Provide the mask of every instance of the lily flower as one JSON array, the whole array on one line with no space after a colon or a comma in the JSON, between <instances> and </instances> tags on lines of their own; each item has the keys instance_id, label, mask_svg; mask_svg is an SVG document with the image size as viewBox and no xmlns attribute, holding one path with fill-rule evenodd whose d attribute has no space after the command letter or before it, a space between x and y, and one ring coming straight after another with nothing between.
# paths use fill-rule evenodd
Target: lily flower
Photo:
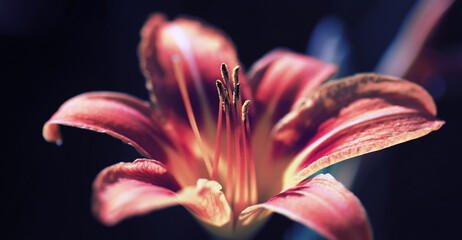
<instances>
[{"instance_id":1,"label":"lily flower","mask_svg":"<svg viewBox=\"0 0 462 240\"><path fill-rule=\"evenodd\" d=\"M145 101L123 93L107 92L84 93L66 101L43 127L43 136L47 141L62 143L58 125L72 126L109 134L135 147L145 158L129 163L119 163L108 167L99 173L93 184L93 213L103 224L111 226L127 218L175 205L183 205L212 233L224 238L250 238L272 213L278 213L307 226L330 239L372 239L372 234L367 215L358 198L329 174L315 175L318 171L340 161L420 137L440 128L445 123L436 118L436 108L432 98L422 87L402 79L367 73L321 84L333 76L336 67L313 58L282 49L275 50L264 56L251 67L247 76L241 71L235 49L230 39L219 30L198 20L183 17L170 22L160 13L150 17L142 29L139 56L151 101Z\"/></svg>"}]
</instances>

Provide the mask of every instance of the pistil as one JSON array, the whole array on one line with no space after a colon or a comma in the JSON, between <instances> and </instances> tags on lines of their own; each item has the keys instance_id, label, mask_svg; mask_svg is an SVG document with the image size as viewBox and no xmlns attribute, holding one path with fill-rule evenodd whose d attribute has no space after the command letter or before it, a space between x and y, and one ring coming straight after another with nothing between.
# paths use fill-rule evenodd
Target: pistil
<instances>
[{"instance_id":1,"label":"pistil","mask_svg":"<svg viewBox=\"0 0 462 240\"><path fill-rule=\"evenodd\" d=\"M194 115L188 92L186 88L186 85L183 73L182 72L180 60L178 55L173 55L172 60L174 67L174 71L175 75L182 97L185 107L190 124L197 141L199 145L205 165L210 177L212 174L212 167L205 147L202 140Z\"/></svg>"}]
</instances>

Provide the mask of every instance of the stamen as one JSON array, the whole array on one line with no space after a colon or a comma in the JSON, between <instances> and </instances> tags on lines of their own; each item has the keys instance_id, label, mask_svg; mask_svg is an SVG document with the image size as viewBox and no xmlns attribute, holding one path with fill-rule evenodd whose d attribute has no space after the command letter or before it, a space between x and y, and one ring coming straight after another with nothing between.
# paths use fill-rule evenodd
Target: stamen
<instances>
[{"instance_id":1,"label":"stamen","mask_svg":"<svg viewBox=\"0 0 462 240\"><path fill-rule=\"evenodd\" d=\"M246 100L243 105L242 108L242 121L245 122L247 120L249 111L249 105L251 101L250 100Z\"/></svg>"},{"instance_id":2,"label":"stamen","mask_svg":"<svg viewBox=\"0 0 462 240\"><path fill-rule=\"evenodd\" d=\"M243 178L244 176L243 182L243 186L242 190L243 194L243 202L245 202L248 206L249 202L249 173L249 169L248 164L249 164L247 140L247 136L245 128L245 121L247 118L249 102L251 102L249 100L243 103L245 104L242 106L241 119L240 123L242 135L243 143L243 151L244 161Z\"/></svg>"},{"instance_id":3,"label":"stamen","mask_svg":"<svg viewBox=\"0 0 462 240\"><path fill-rule=\"evenodd\" d=\"M222 119L223 105L225 104L223 95L223 91L224 89L222 84L220 80L217 80L216 83L220 102L219 107L218 113L217 130L216 138L215 151L214 162L212 176L212 180L218 181L218 174L219 157L220 153L221 137Z\"/></svg>"},{"instance_id":4,"label":"stamen","mask_svg":"<svg viewBox=\"0 0 462 240\"><path fill-rule=\"evenodd\" d=\"M257 189L257 185L256 174L253 150L251 139L250 120L248 116L249 116L249 108L250 100L248 100L244 102L242 109L242 120L244 124L245 122L246 128L245 132L246 138L245 137L246 140L245 145L248 150L249 161L249 165L250 185L250 203L248 204L252 205L256 204L258 200L257 197L258 190Z\"/></svg>"},{"instance_id":5,"label":"stamen","mask_svg":"<svg viewBox=\"0 0 462 240\"><path fill-rule=\"evenodd\" d=\"M212 174L212 167L206 150L201 138L195 118L187 89L183 73L181 67L180 59L178 55L173 55L172 60L174 67L174 72L183 100L187 114L190 124L197 141L198 141L205 165L210 177Z\"/></svg>"},{"instance_id":6,"label":"stamen","mask_svg":"<svg viewBox=\"0 0 462 240\"><path fill-rule=\"evenodd\" d=\"M237 182L238 187L235 194L235 209L237 214L247 206L246 195L247 188L246 177L247 173L246 169L247 167L246 158L246 154L242 155L241 149L241 145L243 142L240 137L244 138L244 133L241 127L241 110L240 87L240 83L237 83L234 89L233 96L235 124L235 131L236 153L236 159L238 175ZM235 78L236 75L232 76ZM244 149L246 147L243 145Z\"/></svg>"},{"instance_id":7,"label":"stamen","mask_svg":"<svg viewBox=\"0 0 462 240\"><path fill-rule=\"evenodd\" d=\"M223 108L226 114L227 136L227 149L228 169L227 180L226 187L227 185L226 194L226 198L231 205L233 198L232 200L234 189L234 179L232 151L232 130L230 116L235 116L235 109L229 105L229 101L231 96L231 90L229 80L229 74L227 66L225 63L221 63L221 70L222 76L225 86L219 86L222 90L224 99ZM238 156L236 152L236 158ZM236 141L236 146L238 143Z\"/></svg>"},{"instance_id":8,"label":"stamen","mask_svg":"<svg viewBox=\"0 0 462 240\"><path fill-rule=\"evenodd\" d=\"M225 63L222 63L221 67L221 71L224 83L225 83L225 89L227 89L227 94L229 101L231 98L232 92L231 87L229 81L229 74L227 66ZM231 109L233 116L234 114L234 109Z\"/></svg>"}]
</instances>

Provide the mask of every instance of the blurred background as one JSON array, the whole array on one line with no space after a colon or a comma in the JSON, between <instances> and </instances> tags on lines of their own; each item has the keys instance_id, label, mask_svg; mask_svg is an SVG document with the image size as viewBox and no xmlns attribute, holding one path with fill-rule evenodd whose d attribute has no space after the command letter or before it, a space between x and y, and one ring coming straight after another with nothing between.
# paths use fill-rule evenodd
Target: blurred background
<instances>
[{"instance_id":1,"label":"blurred background","mask_svg":"<svg viewBox=\"0 0 462 240\"><path fill-rule=\"evenodd\" d=\"M314 1L190 1L184 0L150 1L0 0L0 78L3 83L1 98L2 107L1 210L0 239L203 239L209 237L184 208L175 207L127 220L111 228L101 225L91 214L91 187L93 179L104 167L121 161L130 162L140 156L135 150L108 136L72 128L63 128L64 144L58 147L43 140L41 133L42 126L64 101L80 93L101 90L124 92L148 100L136 53L140 29L151 12L162 12L173 18L180 14L196 16L224 30L234 41L243 65L247 68L269 50L278 47L286 47L298 52L311 54L340 65L339 77L359 72L376 71L404 76L423 85L434 95L438 108L438 116L447 122L440 130L422 138L353 160L358 171L355 179L351 179L351 189L360 198L368 213L376 239L450 239L459 237L461 206L460 171L462 164L459 152L462 132L461 100L462 96L462 2L456 0L445 14L436 7L429 7L430 11L418 18L425 10L416 6L432 6L425 2L447 2L442 0L426 1L404 0L364 0L350 1L336 0ZM281 216L275 215L257 235L257 239L294 239L317 238L311 231ZM413 19L420 19L424 27L411 28ZM393 64L409 55L416 56L407 63ZM423 48L414 53L409 46L419 45ZM399 66L409 66L404 72L396 70ZM426 25L431 34L425 34ZM439 22L433 28L432 22Z\"/></svg>"}]
</instances>

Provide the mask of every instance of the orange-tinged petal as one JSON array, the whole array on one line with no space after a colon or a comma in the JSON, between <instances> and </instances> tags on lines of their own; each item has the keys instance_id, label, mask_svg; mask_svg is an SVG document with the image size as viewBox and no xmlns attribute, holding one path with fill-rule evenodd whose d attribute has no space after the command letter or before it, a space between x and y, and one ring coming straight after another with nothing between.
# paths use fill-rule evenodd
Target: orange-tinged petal
<instances>
[{"instance_id":1,"label":"orange-tinged petal","mask_svg":"<svg viewBox=\"0 0 462 240\"><path fill-rule=\"evenodd\" d=\"M121 163L113 165L103 170L94 181L93 191L93 212L105 225L113 225L128 217L145 214L158 209L180 204L187 208L208 227L218 229L229 223L231 219L231 210L221 190L221 186L216 182L203 179L198 180L197 186L192 186L181 189L179 185L173 177L167 171L164 165L158 161L145 159L139 159L131 163ZM230 229L221 229L224 231L230 231Z\"/></svg>"},{"instance_id":2,"label":"orange-tinged petal","mask_svg":"<svg viewBox=\"0 0 462 240\"><path fill-rule=\"evenodd\" d=\"M381 149L420 137L440 128L444 122L439 120L435 117L436 109L431 98L423 88L411 82L390 77L371 74L361 74L335 82L330 83L320 88L304 105L300 105L297 111L287 116L276 131L276 143L280 140L279 148L284 148L300 141L304 141L303 134L309 135L312 131L309 141L293 159L285 173L284 179L286 188L294 186L321 169L343 160L356 156ZM310 114L316 114L317 118L313 118Z\"/></svg>"},{"instance_id":3,"label":"orange-tinged petal","mask_svg":"<svg viewBox=\"0 0 462 240\"><path fill-rule=\"evenodd\" d=\"M277 49L267 54L254 64L249 73L249 82L252 88L257 111L260 116L267 110L272 119L273 124L290 111L290 107L298 100L309 95L323 82L331 77L337 70L336 66L305 55L295 53L287 50Z\"/></svg>"},{"instance_id":4,"label":"orange-tinged petal","mask_svg":"<svg viewBox=\"0 0 462 240\"><path fill-rule=\"evenodd\" d=\"M151 93L153 102L158 105L166 112L170 114L180 114L181 118L187 119L180 93L175 77L172 59L175 55L179 57L186 84L199 127L202 127L206 120L216 118L219 102L215 84L217 79L221 79L220 65L225 62L231 69L239 64L234 46L227 36L219 30L201 21L188 18L179 18L173 21L167 21L163 15L154 14L146 22L141 32L141 41L139 47L139 55L142 69L147 80L147 86ZM241 85L245 86L244 74L240 74Z\"/></svg>"},{"instance_id":5,"label":"orange-tinged petal","mask_svg":"<svg viewBox=\"0 0 462 240\"><path fill-rule=\"evenodd\" d=\"M340 239L344 240L353 239L372 239L372 235L368 219L365 211L362 205L355 195L345 188L341 183L337 181L329 174L325 175L321 174L295 187L289 189L273 197L264 203L249 207L243 211L239 219L243 223L260 215L266 215L270 212L276 212L302 224L316 231L328 239Z\"/></svg>"},{"instance_id":6,"label":"orange-tinged petal","mask_svg":"<svg viewBox=\"0 0 462 240\"><path fill-rule=\"evenodd\" d=\"M59 109L45 124L43 128L43 136L47 141L61 143L62 139L59 129L59 125L71 126L109 134L133 146L142 154L152 158L167 159L165 156L164 146L170 146L173 144L166 135L160 125L154 122L154 113L149 103L123 93L107 92L92 92L79 95L65 102Z\"/></svg>"},{"instance_id":7,"label":"orange-tinged petal","mask_svg":"<svg viewBox=\"0 0 462 240\"><path fill-rule=\"evenodd\" d=\"M205 179L198 179L196 187L188 187L182 190L178 195L179 202L185 206L208 227L211 231L218 231L219 234L224 235L229 234L231 229L232 212L223 192L221 191L222 187L218 182ZM225 225L229 228L224 227Z\"/></svg>"}]
</instances>

